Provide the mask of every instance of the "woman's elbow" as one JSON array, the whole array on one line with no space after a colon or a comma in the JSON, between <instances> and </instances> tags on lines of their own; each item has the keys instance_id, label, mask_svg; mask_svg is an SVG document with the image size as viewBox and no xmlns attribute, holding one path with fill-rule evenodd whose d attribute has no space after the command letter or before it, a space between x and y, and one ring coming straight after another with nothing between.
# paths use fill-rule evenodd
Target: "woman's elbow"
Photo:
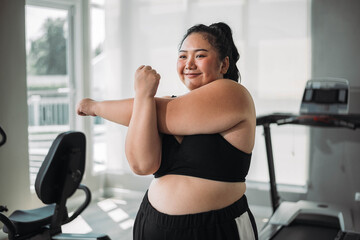
<instances>
[{"instance_id":1,"label":"woman's elbow","mask_svg":"<svg viewBox=\"0 0 360 240\"><path fill-rule=\"evenodd\" d=\"M156 158L152 159L146 158L141 158L139 161L136 157L129 155L127 155L128 162L131 169L136 175L140 175L144 176L145 175L149 175L154 173L159 169L160 165L160 160Z\"/></svg>"},{"instance_id":2,"label":"woman's elbow","mask_svg":"<svg viewBox=\"0 0 360 240\"><path fill-rule=\"evenodd\" d=\"M149 166L138 165L134 164L130 164L130 167L133 172L137 175L143 176L148 175L154 174L159 168L159 167L155 165Z\"/></svg>"},{"instance_id":3,"label":"woman's elbow","mask_svg":"<svg viewBox=\"0 0 360 240\"><path fill-rule=\"evenodd\" d=\"M137 175L143 176L150 175L156 172L156 170L154 170L151 168L145 168L137 166L131 166L130 164L130 167L133 173L135 173Z\"/></svg>"}]
</instances>

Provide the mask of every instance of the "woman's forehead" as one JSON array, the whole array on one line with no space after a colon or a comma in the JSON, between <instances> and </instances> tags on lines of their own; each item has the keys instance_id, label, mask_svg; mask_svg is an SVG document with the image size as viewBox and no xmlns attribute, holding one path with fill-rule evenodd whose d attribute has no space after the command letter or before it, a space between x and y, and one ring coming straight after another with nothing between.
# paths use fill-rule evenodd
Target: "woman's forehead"
<instances>
[{"instance_id":1,"label":"woman's forehead","mask_svg":"<svg viewBox=\"0 0 360 240\"><path fill-rule=\"evenodd\" d=\"M188 36L185 39L180 49L180 51L187 51L192 50L201 49L209 51L213 50L213 48L211 44L209 42L207 38L204 33L193 33Z\"/></svg>"}]
</instances>

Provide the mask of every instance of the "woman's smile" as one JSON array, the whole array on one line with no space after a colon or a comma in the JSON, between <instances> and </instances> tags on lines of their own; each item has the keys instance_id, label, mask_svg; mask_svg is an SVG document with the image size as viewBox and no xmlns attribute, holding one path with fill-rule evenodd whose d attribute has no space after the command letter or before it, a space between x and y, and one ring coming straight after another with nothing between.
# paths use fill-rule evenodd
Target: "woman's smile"
<instances>
[{"instance_id":1,"label":"woman's smile","mask_svg":"<svg viewBox=\"0 0 360 240\"><path fill-rule=\"evenodd\" d=\"M184 41L179 51L179 55L177 63L177 68L179 76L181 80L189 90L193 90L200 87L205 85L215 80L223 78L223 69L224 63L219 58L217 51L201 33L191 33Z\"/></svg>"},{"instance_id":2,"label":"woman's smile","mask_svg":"<svg viewBox=\"0 0 360 240\"><path fill-rule=\"evenodd\" d=\"M201 75L203 73L184 73L184 76L188 78L195 78Z\"/></svg>"}]
</instances>

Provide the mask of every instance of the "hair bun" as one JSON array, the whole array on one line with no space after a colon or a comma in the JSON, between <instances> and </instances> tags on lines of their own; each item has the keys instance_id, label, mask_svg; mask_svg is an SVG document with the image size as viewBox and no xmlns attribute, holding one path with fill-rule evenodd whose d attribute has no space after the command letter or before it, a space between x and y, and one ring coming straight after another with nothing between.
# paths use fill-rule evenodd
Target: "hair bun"
<instances>
[{"instance_id":1,"label":"hair bun","mask_svg":"<svg viewBox=\"0 0 360 240\"><path fill-rule=\"evenodd\" d=\"M224 34L227 39L232 39L232 31L231 29L226 23L222 22L217 22L219 23L214 23L209 26L209 27L217 30L221 32L220 33Z\"/></svg>"}]
</instances>

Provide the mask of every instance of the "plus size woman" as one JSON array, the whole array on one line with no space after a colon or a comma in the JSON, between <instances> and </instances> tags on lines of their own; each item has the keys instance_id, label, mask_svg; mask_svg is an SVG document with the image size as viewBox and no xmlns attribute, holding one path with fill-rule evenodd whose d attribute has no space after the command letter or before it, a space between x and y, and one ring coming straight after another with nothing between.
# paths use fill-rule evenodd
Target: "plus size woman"
<instances>
[{"instance_id":1,"label":"plus size woman","mask_svg":"<svg viewBox=\"0 0 360 240\"><path fill-rule=\"evenodd\" d=\"M174 239L257 239L257 231L254 218L249 208L245 194L246 189L245 178L248 172L255 138L256 117L255 108L251 96L244 86L238 83L239 73L236 64L240 56L234 44L230 27L224 23L216 23L209 26L198 24L189 29L180 44L177 63L177 71L180 79L190 91L186 95L159 98L155 97L161 76L150 66L140 66L135 73L135 98L101 102L86 98L79 103L77 111L79 115L99 116L128 127L125 146L126 155L130 166L134 173L141 175L155 175L140 207L135 221L133 233L134 239L150 240Z\"/></svg>"}]
</instances>

